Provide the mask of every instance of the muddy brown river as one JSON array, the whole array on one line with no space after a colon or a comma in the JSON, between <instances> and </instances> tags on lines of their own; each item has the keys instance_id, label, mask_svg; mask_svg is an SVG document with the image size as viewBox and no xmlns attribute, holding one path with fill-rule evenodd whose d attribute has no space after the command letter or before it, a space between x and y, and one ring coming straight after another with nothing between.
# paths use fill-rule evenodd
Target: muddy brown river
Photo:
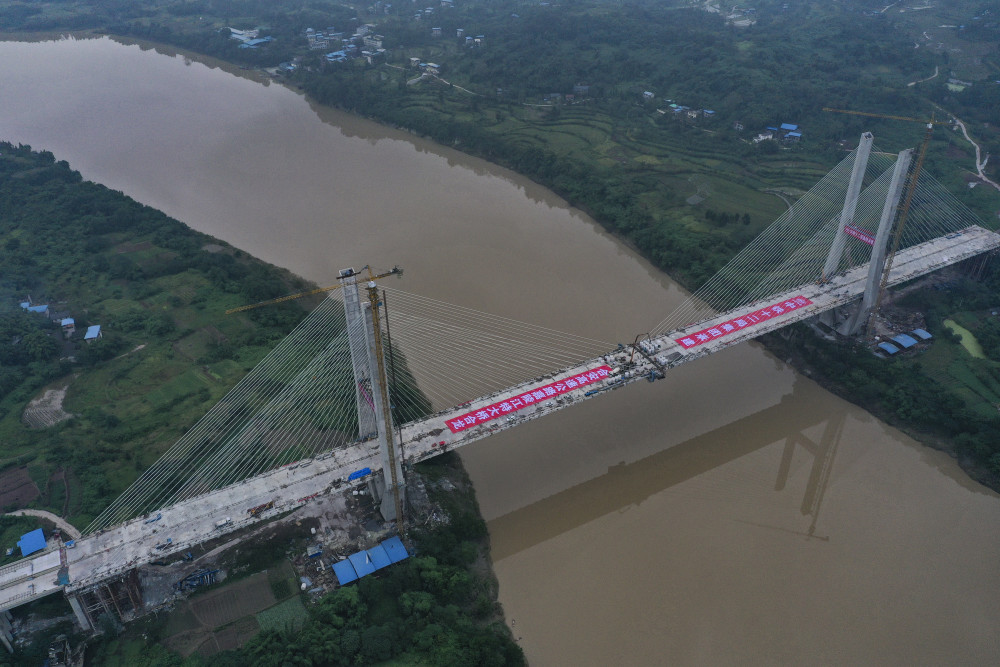
<instances>
[{"instance_id":1,"label":"muddy brown river","mask_svg":"<svg viewBox=\"0 0 1000 667\"><path fill-rule=\"evenodd\" d=\"M666 380L613 393L461 450L490 529L495 567L508 622L533 665L774 664L996 664L1000 658L1000 497L970 481L953 462L831 394L752 343L674 370ZM0 45L0 138L51 151L93 179L264 259L325 285L345 266L405 267L399 287L430 297L607 341L628 341L660 320L682 296L672 282L551 193L509 171L364 120L312 106L300 95L257 75L100 38Z\"/></svg>"}]
</instances>

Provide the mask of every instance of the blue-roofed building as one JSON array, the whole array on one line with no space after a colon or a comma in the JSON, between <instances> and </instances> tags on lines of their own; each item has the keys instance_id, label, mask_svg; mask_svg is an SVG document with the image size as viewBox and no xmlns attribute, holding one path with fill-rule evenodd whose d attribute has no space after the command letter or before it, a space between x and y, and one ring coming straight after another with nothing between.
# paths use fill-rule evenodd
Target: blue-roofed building
<instances>
[{"instance_id":1,"label":"blue-roofed building","mask_svg":"<svg viewBox=\"0 0 1000 667\"><path fill-rule=\"evenodd\" d=\"M900 334L891 338L892 341L904 349L907 349L916 345L918 341L912 337L906 334Z\"/></svg>"},{"instance_id":2,"label":"blue-roofed building","mask_svg":"<svg viewBox=\"0 0 1000 667\"><path fill-rule=\"evenodd\" d=\"M350 560L344 560L333 564L333 569L338 581L341 586L354 581L359 578Z\"/></svg>"},{"instance_id":3,"label":"blue-roofed building","mask_svg":"<svg viewBox=\"0 0 1000 667\"><path fill-rule=\"evenodd\" d=\"M399 562L407 558L409 554L398 536L395 536L382 542L382 546L385 550L391 562L394 563Z\"/></svg>"},{"instance_id":4,"label":"blue-roofed building","mask_svg":"<svg viewBox=\"0 0 1000 667\"><path fill-rule=\"evenodd\" d=\"M785 135L785 139L789 141L796 141L800 140L802 136L800 132L789 132Z\"/></svg>"},{"instance_id":5,"label":"blue-roofed building","mask_svg":"<svg viewBox=\"0 0 1000 667\"><path fill-rule=\"evenodd\" d=\"M31 302L29 301L25 301L20 303L20 307L25 310L29 308L31 306Z\"/></svg>"},{"instance_id":6,"label":"blue-roofed building","mask_svg":"<svg viewBox=\"0 0 1000 667\"><path fill-rule=\"evenodd\" d=\"M42 528L40 528L23 535L17 544L21 551L23 557L42 550L47 546Z\"/></svg>"},{"instance_id":7,"label":"blue-roofed building","mask_svg":"<svg viewBox=\"0 0 1000 667\"><path fill-rule=\"evenodd\" d=\"M774 132L778 131L778 129L777 127L773 127L769 126L765 128L766 130Z\"/></svg>"},{"instance_id":8,"label":"blue-roofed building","mask_svg":"<svg viewBox=\"0 0 1000 667\"><path fill-rule=\"evenodd\" d=\"M366 551L376 571L388 566L392 564L392 562L383 546L380 544Z\"/></svg>"},{"instance_id":9,"label":"blue-roofed building","mask_svg":"<svg viewBox=\"0 0 1000 667\"><path fill-rule=\"evenodd\" d=\"M929 340L933 338L932 334L923 329L917 328L919 329L915 329L910 333L916 337L920 338L922 340Z\"/></svg>"},{"instance_id":10,"label":"blue-roofed building","mask_svg":"<svg viewBox=\"0 0 1000 667\"><path fill-rule=\"evenodd\" d=\"M85 341L95 340L101 338L101 325L93 325L88 327L84 337Z\"/></svg>"},{"instance_id":11,"label":"blue-roofed building","mask_svg":"<svg viewBox=\"0 0 1000 667\"><path fill-rule=\"evenodd\" d=\"M41 314L48 314L49 305L39 305L37 306L29 306L25 309L29 312Z\"/></svg>"},{"instance_id":12,"label":"blue-roofed building","mask_svg":"<svg viewBox=\"0 0 1000 667\"><path fill-rule=\"evenodd\" d=\"M75 327L75 322L74 318L63 318L59 324L63 327Z\"/></svg>"},{"instance_id":13,"label":"blue-roofed building","mask_svg":"<svg viewBox=\"0 0 1000 667\"><path fill-rule=\"evenodd\" d=\"M703 115L707 117L711 117L715 115L715 111L713 110L707 109L703 109Z\"/></svg>"},{"instance_id":14,"label":"blue-roofed building","mask_svg":"<svg viewBox=\"0 0 1000 667\"><path fill-rule=\"evenodd\" d=\"M373 573L376 569L371 557L366 550L350 555L348 558L359 578L367 575Z\"/></svg>"},{"instance_id":15,"label":"blue-roofed building","mask_svg":"<svg viewBox=\"0 0 1000 667\"><path fill-rule=\"evenodd\" d=\"M399 536L390 538L373 548L352 554L347 559L331 565L340 585L345 585L379 570L406 559L409 555Z\"/></svg>"},{"instance_id":16,"label":"blue-roofed building","mask_svg":"<svg viewBox=\"0 0 1000 667\"><path fill-rule=\"evenodd\" d=\"M798 124L782 123L779 128L784 131L794 131L798 130Z\"/></svg>"},{"instance_id":17,"label":"blue-roofed building","mask_svg":"<svg viewBox=\"0 0 1000 667\"><path fill-rule=\"evenodd\" d=\"M274 40L274 38L270 36L265 36L267 37L246 40L246 41L239 45L239 48L246 49L254 49L261 45L268 43Z\"/></svg>"},{"instance_id":18,"label":"blue-roofed building","mask_svg":"<svg viewBox=\"0 0 1000 667\"><path fill-rule=\"evenodd\" d=\"M878 347L890 356L899 353L900 349L890 343L886 342L882 342L878 344Z\"/></svg>"}]
</instances>

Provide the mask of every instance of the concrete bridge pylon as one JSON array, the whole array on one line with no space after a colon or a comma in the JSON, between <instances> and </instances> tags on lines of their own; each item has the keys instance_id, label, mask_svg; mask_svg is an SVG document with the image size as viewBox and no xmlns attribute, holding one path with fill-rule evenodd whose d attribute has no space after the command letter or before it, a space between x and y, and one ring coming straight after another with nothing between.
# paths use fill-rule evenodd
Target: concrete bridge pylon
<instances>
[{"instance_id":1,"label":"concrete bridge pylon","mask_svg":"<svg viewBox=\"0 0 1000 667\"><path fill-rule=\"evenodd\" d=\"M342 282L348 338L354 375L359 437L364 439L374 434L378 441L383 465L381 471L372 477L369 487L374 497L380 504L380 512L385 520L400 522L405 500L405 487L400 449L393 439L393 429L388 383L385 371L384 351L381 340L378 292L373 281L368 284L366 296L361 294L357 273L351 268L339 271Z\"/></svg>"},{"instance_id":2,"label":"concrete bridge pylon","mask_svg":"<svg viewBox=\"0 0 1000 667\"><path fill-rule=\"evenodd\" d=\"M877 300L881 277L885 266L891 233L904 195L906 180L913 158L913 149L907 149L899 153L896 160L872 247L867 280L861 301L824 312L820 320L843 335L855 335L867 324ZM856 155L838 227L820 278L821 283L828 282L836 272L844 252L848 234L846 230L851 226L856 210L874 135L866 131L862 136Z\"/></svg>"}]
</instances>

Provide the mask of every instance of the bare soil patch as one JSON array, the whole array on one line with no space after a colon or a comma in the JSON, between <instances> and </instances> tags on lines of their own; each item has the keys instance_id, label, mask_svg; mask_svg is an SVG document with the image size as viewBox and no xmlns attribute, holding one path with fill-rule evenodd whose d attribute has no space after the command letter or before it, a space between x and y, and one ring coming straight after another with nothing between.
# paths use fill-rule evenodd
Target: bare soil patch
<instances>
[{"instance_id":1,"label":"bare soil patch","mask_svg":"<svg viewBox=\"0 0 1000 667\"><path fill-rule=\"evenodd\" d=\"M213 591L191 601L191 607L195 617L203 626L214 628L226 625L244 616L251 616L277 602L273 594L266 572L262 572L235 583L226 585L217 591Z\"/></svg>"},{"instance_id":2,"label":"bare soil patch","mask_svg":"<svg viewBox=\"0 0 1000 667\"><path fill-rule=\"evenodd\" d=\"M116 252L120 254L126 253L137 252L147 250L153 247L152 241L143 241L138 243L125 243L121 244L115 248Z\"/></svg>"},{"instance_id":3,"label":"bare soil patch","mask_svg":"<svg viewBox=\"0 0 1000 667\"><path fill-rule=\"evenodd\" d=\"M233 650L241 647L257 634L261 628L254 617L247 617L239 620L235 623L214 633L212 637L199 647L199 654L207 656L223 650Z\"/></svg>"},{"instance_id":4,"label":"bare soil patch","mask_svg":"<svg viewBox=\"0 0 1000 667\"><path fill-rule=\"evenodd\" d=\"M42 394L28 403L22 415L22 421L31 428L46 428L73 417L71 413L66 412L62 407L70 381L66 381L62 386L53 388L45 389Z\"/></svg>"},{"instance_id":5,"label":"bare soil patch","mask_svg":"<svg viewBox=\"0 0 1000 667\"><path fill-rule=\"evenodd\" d=\"M0 472L0 509L11 506L18 507L25 506L41 495L39 488L31 478L25 465Z\"/></svg>"},{"instance_id":6,"label":"bare soil patch","mask_svg":"<svg viewBox=\"0 0 1000 667\"><path fill-rule=\"evenodd\" d=\"M260 627L254 615L276 603L267 571L252 575L244 580L224 584L218 589L182 602L170 615L166 631L174 633L163 641L167 647L187 657L196 652L202 655L211 655L220 651L239 648L259 632ZM175 578L180 575L174 571L171 576Z\"/></svg>"},{"instance_id":7,"label":"bare soil patch","mask_svg":"<svg viewBox=\"0 0 1000 667\"><path fill-rule=\"evenodd\" d=\"M211 636L211 630L198 629L197 630L187 631L171 636L163 641L164 646L169 649L177 652L186 657L192 654L204 644L210 643L213 647L215 642L210 642Z\"/></svg>"}]
</instances>

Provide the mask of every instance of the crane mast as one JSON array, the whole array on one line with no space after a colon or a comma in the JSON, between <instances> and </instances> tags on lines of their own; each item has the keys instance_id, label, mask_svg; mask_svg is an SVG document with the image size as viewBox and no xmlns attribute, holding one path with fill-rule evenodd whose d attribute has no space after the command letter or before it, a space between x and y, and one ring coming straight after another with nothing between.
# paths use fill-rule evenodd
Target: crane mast
<instances>
[{"instance_id":1,"label":"crane mast","mask_svg":"<svg viewBox=\"0 0 1000 667\"><path fill-rule=\"evenodd\" d=\"M391 411L390 406L381 332L379 291L376 284L373 280L368 282L367 289L371 311L378 384L383 408L383 429L385 441L388 451L390 478L396 514L397 530L402 537L404 531L404 519L400 489L400 484L395 463L397 459L395 447Z\"/></svg>"},{"instance_id":2,"label":"crane mast","mask_svg":"<svg viewBox=\"0 0 1000 667\"><path fill-rule=\"evenodd\" d=\"M917 183L921 172L927 149L933 130L933 122L928 122L925 134L917 159L908 177L903 202L899 210L893 235L891 248L886 260L882 273L875 303L870 315L866 328L866 340L873 341L875 324L887 286L895 255L900 245L906 221Z\"/></svg>"}]
</instances>

